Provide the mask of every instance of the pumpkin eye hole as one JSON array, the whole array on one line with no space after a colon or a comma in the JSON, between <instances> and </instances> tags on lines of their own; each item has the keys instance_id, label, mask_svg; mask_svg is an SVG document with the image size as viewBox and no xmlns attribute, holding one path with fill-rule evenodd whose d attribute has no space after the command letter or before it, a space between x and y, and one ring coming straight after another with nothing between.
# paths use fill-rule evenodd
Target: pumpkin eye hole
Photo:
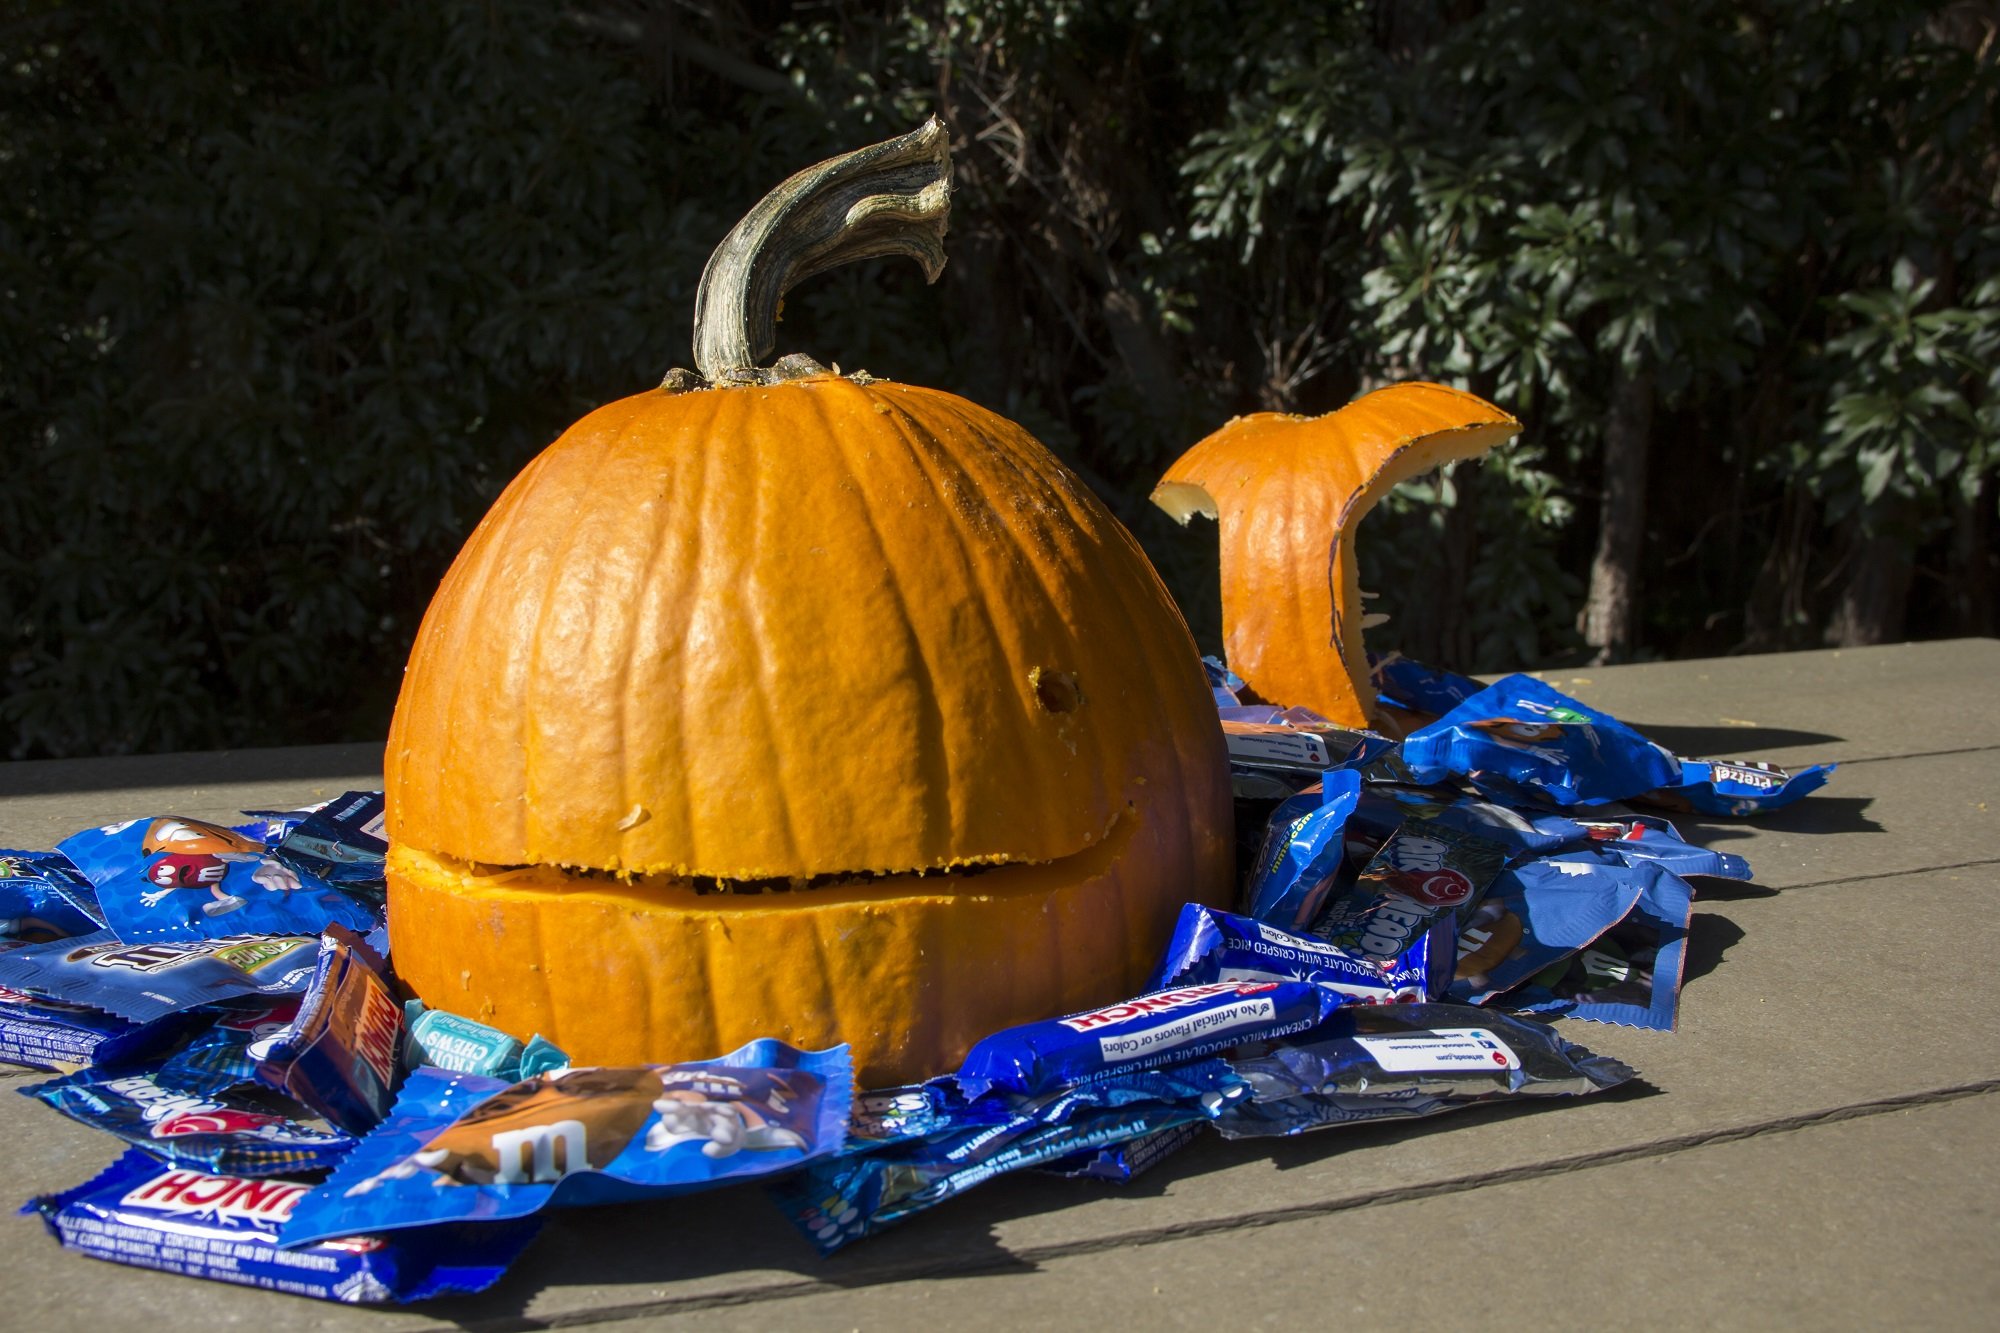
<instances>
[{"instance_id":1,"label":"pumpkin eye hole","mask_svg":"<svg viewBox=\"0 0 2000 1333\"><path fill-rule=\"evenodd\" d=\"M1083 703L1083 695L1076 676L1070 672L1034 668L1030 673L1030 682L1039 705L1046 712L1059 715L1074 712Z\"/></svg>"}]
</instances>

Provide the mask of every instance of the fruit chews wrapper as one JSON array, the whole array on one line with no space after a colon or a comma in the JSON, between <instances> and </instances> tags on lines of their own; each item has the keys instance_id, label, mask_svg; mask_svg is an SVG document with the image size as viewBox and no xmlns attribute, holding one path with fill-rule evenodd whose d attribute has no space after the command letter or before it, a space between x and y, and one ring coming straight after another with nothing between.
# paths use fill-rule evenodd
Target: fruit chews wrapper
<instances>
[{"instance_id":1,"label":"fruit chews wrapper","mask_svg":"<svg viewBox=\"0 0 2000 1333\"><path fill-rule=\"evenodd\" d=\"M0 938L39 942L92 933L103 926L90 909L96 900L88 881L60 852L0 850Z\"/></svg>"},{"instance_id":2,"label":"fruit chews wrapper","mask_svg":"<svg viewBox=\"0 0 2000 1333\"><path fill-rule=\"evenodd\" d=\"M1340 874L1345 850L1344 831L1362 796L1362 778L1351 769L1328 772L1316 789L1309 789L1281 803L1270 817L1263 842L1249 876L1250 916L1281 928L1295 930L1312 921Z\"/></svg>"},{"instance_id":3,"label":"fruit chews wrapper","mask_svg":"<svg viewBox=\"0 0 2000 1333\"><path fill-rule=\"evenodd\" d=\"M1459 923L1473 911L1509 858L1505 845L1435 820L1411 817L1378 849L1350 887L1333 896L1305 932L1366 959L1386 963L1401 957L1431 930L1444 931L1444 950L1457 938Z\"/></svg>"},{"instance_id":4,"label":"fruit chews wrapper","mask_svg":"<svg viewBox=\"0 0 2000 1333\"><path fill-rule=\"evenodd\" d=\"M1250 981L1303 981L1327 987L1363 1004L1420 1001L1443 990L1451 978L1448 956L1433 968L1430 933L1424 934L1399 956L1385 961L1362 957L1336 945L1287 932L1269 924L1195 903L1185 904L1150 987L1154 989L1209 982Z\"/></svg>"},{"instance_id":5,"label":"fruit chews wrapper","mask_svg":"<svg viewBox=\"0 0 2000 1333\"><path fill-rule=\"evenodd\" d=\"M124 943L108 930L92 934L0 952L0 985L40 998L91 1006L138 1023L148 1023L174 1013L244 996L296 995L303 993L316 970L318 939L307 936L259 936L180 943Z\"/></svg>"},{"instance_id":6,"label":"fruit chews wrapper","mask_svg":"<svg viewBox=\"0 0 2000 1333\"><path fill-rule=\"evenodd\" d=\"M1279 1036L1316 1026L1350 998L1331 988L1310 982L1288 981L1226 981L1170 987L1104 1007L1005 1029L976 1043L953 1078L969 1099L995 1091L1025 1097L1209 1055L1247 1041Z\"/></svg>"},{"instance_id":7,"label":"fruit chews wrapper","mask_svg":"<svg viewBox=\"0 0 2000 1333\"><path fill-rule=\"evenodd\" d=\"M269 845L237 830L188 818L158 816L86 830L65 839L58 847L91 881L108 927L125 942L186 941L254 934L315 934L332 923L365 932L379 923L373 906L276 856Z\"/></svg>"},{"instance_id":8,"label":"fruit chews wrapper","mask_svg":"<svg viewBox=\"0 0 2000 1333\"><path fill-rule=\"evenodd\" d=\"M1307 1041L1278 1043L1266 1051L1230 1061L1252 1089L1252 1096L1227 1108L1214 1123L1229 1138L1289 1135L1337 1125L1424 1116L1517 1097L1574 1096L1611 1088L1634 1077L1632 1068L1569 1042L1544 1025L1484 1009L1445 1003L1350 1008Z\"/></svg>"},{"instance_id":9,"label":"fruit chews wrapper","mask_svg":"<svg viewBox=\"0 0 2000 1333\"><path fill-rule=\"evenodd\" d=\"M1586 947L1507 992L1498 1002L1517 1012L1562 1016L1662 1031L1675 1028L1693 894L1687 882L1661 864L1640 862L1628 867L1644 881L1637 901L1625 917Z\"/></svg>"},{"instance_id":10,"label":"fruit chews wrapper","mask_svg":"<svg viewBox=\"0 0 2000 1333\"><path fill-rule=\"evenodd\" d=\"M1721 761L1681 759L1679 781L1646 794L1644 801L1671 809L1721 816L1749 816L1787 805L1823 786L1837 767L1833 764L1814 765L1795 772L1765 763L1741 760Z\"/></svg>"},{"instance_id":11,"label":"fruit chews wrapper","mask_svg":"<svg viewBox=\"0 0 2000 1333\"><path fill-rule=\"evenodd\" d=\"M1181 1145L1159 1137L1205 1123L1248 1095L1249 1088L1222 1060L1206 1059L1156 1070L1126 1071L1094 1084L1031 1097L996 1093L967 1102L958 1099L950 1080L864 1095L846 1151L772 1184L770 1194L781 1210L824 1255L957 1196L986 1181L1017 1170L1074 1163L1081 1173L1131 1171L1141 1143L1155 1160Z\"/></svg>"},{"instance_id":12,"label":"fruit chews wrapper","mask_svg":"<svg viewBox=\"0 0 2000 1333\"><path fill-rule=\"evenodd\" d=\"M331 1166L355 1146L356 1139L324 1123L304 1108L256 1088L211 1092L177 1088L163 1081L158 1070L93 1069L19 1090L74 1119L189 1168L235 1175L269 1175L321 1170Z\"/></svg>"},{"instance_id":13,"label":"fruit chews wrapper","mask_svg":"<svg viewBox=\"0 0 2000 1333\"><path fill-rule=\"evenodd\" d=\"M391 989L385 963L355 934L335 925L321 938L316 967L290 1023L251 1046L259 1081L285 1093L349 1133L362 1134L382 1120L392 1104L404 1035L403 1012Z\"/></svg>"},{"instance_id":14,"label":"fruit chews wrapper","mask_svg":"<svg viewBox=\"0 0 2000 1333\"><path fill-rule=\"evenodd\" d=\"M569 1066L571 1062L566 1054L536 1033L526 1044L499 1030L447 1011L427 1008L419 999L404 1002L407 1062L412 1066L430 1065L452 1072L477 1074L512 1082Z\"/></svg>"},{"instance_id":15,"label":"fruit chews wrapper","mask_svg":"<svg viewBox=\"0 0 2000 1333\"><path fill-rule=\"evenodd\" d=\"M1681 779L1680 763L1672 754L1618 720L1562 694L1528 675L1510 675L1466 700L1433 723L1412 733L1401 745L1401 758L1417 782L1431 784L1456 776L1480 775L1562 807L1608 803L1675 786Z\"/></svg>"},{"instance_id":16,"label":"fruit chews wrapper","mask_svg":"<svg viewBox=\"0 0 2000 1333\"><path fill-rule=\"evenodd\" d=\"M842 1149L852 1098L851 1056L846 1045L807 1053L767 1038L713 1060L616 1068L570 1068L514 1083L425 1068L410 1075L389 1117L343 1162L323 1188L301 1202L281 1234L284 1245L444 1222L522 1218L547 1207L604 1203L680 1194L789 1170Z\"/></svg>"},{"instance_id":17,"label":"fruit chews wrapper","mask_svg":"<svg viewBox=\"0 0 2000 1333\"><path fill-rule=\"evenodd\" d=\"M540 1221L446 1226L388 1237L355 1237L287 1250L277 1246L278 1230L315 1186L297 1181L212 1174L160 1161L132 1149L93 1179L69 1190L33 1199L21 1212L37 1214L66 1248L102 1260L343 1303L405 1302L481 1291L494 1284L534 1237Z\"/></svg>"}]
</instances>

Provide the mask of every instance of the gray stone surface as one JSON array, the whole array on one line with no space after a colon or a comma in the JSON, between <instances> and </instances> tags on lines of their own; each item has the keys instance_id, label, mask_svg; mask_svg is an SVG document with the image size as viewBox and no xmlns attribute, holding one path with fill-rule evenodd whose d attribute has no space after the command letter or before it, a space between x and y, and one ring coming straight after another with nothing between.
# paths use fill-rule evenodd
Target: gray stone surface
<instances>
[{"instance_id":1,"label":"gray stone surface","mask_svg":"<svg viewBox=\"0 0 2000 1333\"><path fill-rule=\"evenodd\" d=\"M1970 642L1608 669L1552 683L1645 726L1679 750L1802 762L1849 758L1822 795L1758 823L1681 820L1688 835L1748 855L1760 874L1756 885L1702 882L1678 1034L1569 1023L1567 1036L1638 1066L1646 1083L1595 1099L1260 1144L1200 1143L1125 1190L1023 1175L1004 1179L829 1261L818 1261L755 1190L563 1216L494 1292L417 1311L351 1311L75 1259L19 1218L0 1254L0 1326L158 1329L262 1320L275 1327L532 1327L575 1322L790 1321L815 1329L1101 1322L1291 1326L1319 1316L1516 1318L1556 1324L1968 1323L1992 1310L2000 1254L1992 1151L2000 1085L2000 998L1982 982L2000 948L2000 843L1989 806L2000 803L2000 709L1990 699L2000 643ZM38 845L97 820L169 809L222 815L237 802L282 804L372 781L365 746L78 765L39 787L34 765L0 766L0 843ZM22 1099L0 1097L14 1195L73 1185L115 1155L109 1141ZM1754 742L1739 747L1685 742L1726 727Z\"/></svg>"}]
</instances>

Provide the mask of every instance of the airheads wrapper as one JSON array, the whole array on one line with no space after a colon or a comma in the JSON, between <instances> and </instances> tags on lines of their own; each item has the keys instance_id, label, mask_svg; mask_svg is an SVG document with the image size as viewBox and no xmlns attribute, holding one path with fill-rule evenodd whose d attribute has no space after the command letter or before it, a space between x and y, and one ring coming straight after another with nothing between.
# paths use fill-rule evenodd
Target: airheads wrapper
<instances>
[{"instance_id":1,"label":"airheads wrapper","mask_svg":"<svg viewBox=\"0 0 2000 1333\"><path fill-rule=\"evenodd\" d=\"M88 1005L143 1023L188 1009L240 996L302 993L313 974L317 956L317 940L299 936L264 936L183 943L124 944L108 931L0 952L0 984L40 997Z\"/></svg>"},{"instance_id":2,"label":"airheads wrapper","mask_svg":"<svg viewBox=\"0 0 2000 1333\"><path fill-rule=\"evenodd\" d=\"M148 1024L138 1024L92 1007L42 998L0 986L0 1063L52 1070L66 1070L98 1064L120 1064L138 1060L165 1048L187 1029L187 1023L174 1016Z\"/></svg>"},{"instance_id":3,"label":"airheads wrapper","mask_svg":"<svg viewBox=\"0 0 2000 1333\"><path fill-rule=\"evenodd\" d=\"M360 1134L380 1122L392 1102L403 1035L402 1011L386 978L386 966L355 934L336 926L321 938L315 972L290 1024L254 1046L260 1081L281 1090L348 1132Z\"/></svg>"},{"instance_id":4,"label":"airheads wrapper","mask_svg":"<svg viewBox=\"0 0 2000 1333\"><path fill-rule=\"evenodd\" d=\"M437 1227L387 1238L361 1237L281 1251L276 1244L278 1229L313 1186L300 1182L210 1174L161 1162L132 1149L99 1175L69 1190L33 1199L20 1211L38 1214L66 1248L103 1260L344 1303L403 1302L484 1290L499 1278L536 1234L539 1222Z\"/></svg>"},{"instance_id":5,"label":"airheads wrapper","mask_svg":"<svg viewBox=\"0 0 2000 1333\"><path fill-rule=\"evenodd\" d=\"M155 1071L92 1070L20 1089L78 1121L110 1133L182 1165L229 1174L262 1175L325 1169L354 1146L354 1138L303 1117L299 1109L258 1091L194 1092L162 1084Z\"/></svg>"},{"instance_id":6,"label":"airheads wrapper","mask_svg":"<svg viewBox=\"0 0 2000 1333\"><path fill-rule=\"evenodd\" d=\"M977 1098L994 1089L1021 1096L1031 1096L1128 1072L1191 1060L1251 1040L1278 1036L1315 1026L1348 999L1337 991L1305 981L1247 981L1198 984L1160 990L1109 1006L1003 1030L976 1043L954 1077L967 1096Z\"/></svg>"},{"instance_id":7,"label":"airheads wrapper","mask_svg":"<svg viewBox=\"0 0 2000 1333\"><path fill-rule=\"evenodd\" d=\"M1429 935L1421 937L1399 957L1385 962L1363 958L1336 945L1283 931L1275 926L1194 903L1184 905L1173 935L1150 984L1152 989L1221 981L1305 981L1330 988L1364 1004L1420 1000L1443 989L1450 977L1448 959L1440 976L1433 976Z\"/></svg>"},{"instance_id":8,"label":"airheads wrapper","mask_svg":"<svg viewBox=\"0 0 2000 1333\"><path fill-rule=\"evenodd\" d=\"M849 1048L806 1053L765 1038L715 1060L618 1068L573 1068L513 1084L425 1068L411 1074L389 1118L361 1144L320 1191L301 1203L281 1235L286 1246L337 1236L454 1221L517 1218L547 1207L622 1201L684 1193L791 1169L842 1148L852 1094Z\"/></svg>"},{"instance_id":9,"label":"airheads wrapper","mask_svg":"<svg viewBox=\"0 0 2000 1333\"><path fill-rule=\"evenodd\" d=\"M59 852L0 850L0 936L36 942L90 933L102 927L85 905L95 901L87 879Z\"/></svg>"},{"instance_id":10,"label":"airheads wrapper","mask_svg":"<svg viewBox=\"0 0 2000 1333\"><path fill-rule=\"evenodd\" d=\"M1329 771L1316 791L1308 790L1283 802L1272 815L1249 880L1250 916L1284 928L1297 929L1312 920L1339 875L1344 853L1343 830L1361 799L1362 778L1351 770Z\"/></svg>"},{"instance_id":11,"label":"airheads wrapper","mask_svg":"<svg viewBox=\"0 0 2000 1333\"><path fill-rule=\"evenodd\" d=\"M1333 897L1305 932L1368 959L1385 962L1399 958L1433 928L1445 930L1449 939L1457 936L1457 921L1472 910L1508 860L1505 846L1434 820L1411 818L1375 853L1351 887Z\"/></svg>"},{"instance_id":12,"label":"airheads wrapper","mask_svg":"<svg viewBox=\"0 0 2000 1333\"><path fill-rule=\"evenodd\" d=\"M1559 806L1603 804L1675 785L1682 777L1678 759L1622 722L1565 695L1529 676L1516 674L1507 677L1467 699L1437 721L1411 734L1402 744L1401 757L1419 783L1434 783L1455 775L1495 775Z\"/></svg>"},{"instance_id":13,"label":"airheads wrapper","mask_svg":"<svg viewBox=\"0 0 2000 1333\"><path fill-rule=\"evenodd\" d=\"M1814 765L1795 773L1771 764L1744 760L1720 761L1681 759L1679 780L1646 794L1643 799L1654 804L1711 815L1748 816L1787 805L1824 785L1836 768L1835 764Z\"/></svg>"},{"instance_id":14,"label":"airheads wrapper","mask_svg":"<svg viewBox=\"0 0 2000 1333\"><path fill-rule=\"evenodd\" d=\"M1308 1041L1279 1043L1265 1053L1230 1061L1254 1091L1250 1099L1230 1106L1214 1124L1230 1138L1294 1134L1331 1125L1428 1115L1510 1097L1584 1094L1615 1086L1635 1076L1632 1068L1569 1043L1544 1026L1487 1010L1447 1004L1417 1004L1347 1009Z\"/></svg>"},{"instance_id":15,"label":"airheads wrapper","mask_svg":"<svg viewBox=\"0 0 2000 1333\"><path fill-rule=\"evenodd\" d=\"M1451 999L1478 1004L1523 982L1593 943L1631 912L1656 868L1638 870L1609 854L1586 850L1532 862L1502 872L1477 910L1460 927L1456 973L1449 990Z\"/></svg>"},{"instance_id":16,"label":"airheads wrapper","mask_svg":"<svg viewBox=\"0 0 2000 1333\"><path fill-rule=\"evenodd\" d=\"M58 845L94 884L108 928L129 943L210 939L236 935L315 933L332 923L366 932L378 923L374 909L309 873L285 864L264 844L236 830L188 818L162 817L132 821L79 832Z\"/></svg>"},{"instance_id":17,"label":"airheads wrapper","mask_svg":"<svg viewBox=\"0 0 2000 1333\"><path fill-rule=\"evenodd\" d=\"M1658 863L1640 863L1630 868L1645 879L1638 901L1624 919L1561 965L1535 977L1505 996L1502 1002L1511 1009L1666 1031L1675 1028L1693 894L1688 883Z\"/></svg>"}]
</instances>

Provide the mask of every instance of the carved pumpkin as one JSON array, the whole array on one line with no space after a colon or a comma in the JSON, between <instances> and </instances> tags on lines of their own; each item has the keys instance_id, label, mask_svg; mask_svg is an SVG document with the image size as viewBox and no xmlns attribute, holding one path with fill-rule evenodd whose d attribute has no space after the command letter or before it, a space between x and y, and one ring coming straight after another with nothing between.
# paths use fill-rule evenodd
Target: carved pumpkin
<instances>
[{"instance_id":1,"label":"carved pumpkin","mask_svg":"<svg viewBox=\"0 0 2000 1333\"><path fill-rule=\"evenodd\" d=\"M508 486L448 571L417 635L387 754L390 926L397 971L425 1001L525 1036L538 1030L585 1064L708 1057L764 1035L811 1047L850 1041L864 1086L943 1073L991 1029L1130 995L1144 980L1183 900L1223 903L1230 889L1230 808L1223 746L1193 643L1137 544L1066 468L1017 426L951 394L828 372L799 357L759 371L779 296L795 280L848 258L908 252L938 270L950 171L942 125L801 172L758 206L710 261L697 310L697 377L676 371L661 389L607 405L573 426Z\"/></svg>"},{"instance_id":2,"label":"carved pumpkin","mask_svg":"<svg viewBox=\"0 0 2000 1333\"><path fill-rule=\"evenodd\" d=\"M1312 708L1344 726L1367 726L1374 699L1365 656L1354 534L1362 517L1396 484L1448 461L1476 456L1520 431L1518 420L1474 395L1436 384L1410 382L1375 391L1321 418L1264 412L1234 419L1181 455L1153 492L1152 500L1183 525L1197 512L1219 522L1224 638L1230 666L1265 700Z\"/></svg>"}]
</instances>

